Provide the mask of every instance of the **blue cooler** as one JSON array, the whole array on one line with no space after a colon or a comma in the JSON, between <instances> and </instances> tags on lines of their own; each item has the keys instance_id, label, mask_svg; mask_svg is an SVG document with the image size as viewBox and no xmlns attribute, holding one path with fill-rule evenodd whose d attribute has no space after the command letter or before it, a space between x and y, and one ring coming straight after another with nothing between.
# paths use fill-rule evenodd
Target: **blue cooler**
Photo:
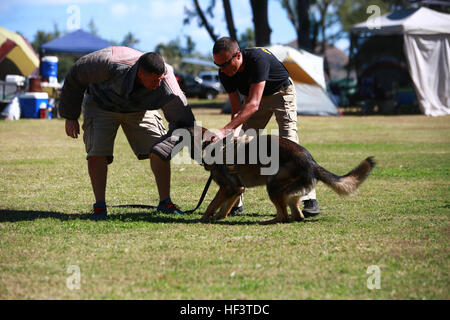
<instances>
[{"instance_id":1,"label":"blue cooler","mask_svg":"<svg viewBox=\"0 0 450 320\"><path fill-rule=\"evenodd\" d=\"M46 109L48 104L48 94L45 92L28 92L19 96L19 100L21 112L21 118L40 118L40 109Z\"/></svg>"},{"instance_id":2,"label":"blue cooler","mask_svg":"<svg viewBox=\"0 0 450 320\"><path fill-rule=\"evenodd\" d=\"M57 78L58 58L55 56L46 56L42 58L41 65L41 75L43 80L46 81L53 83L53 82L57 82Z\"/></svg>"}]
</instances>

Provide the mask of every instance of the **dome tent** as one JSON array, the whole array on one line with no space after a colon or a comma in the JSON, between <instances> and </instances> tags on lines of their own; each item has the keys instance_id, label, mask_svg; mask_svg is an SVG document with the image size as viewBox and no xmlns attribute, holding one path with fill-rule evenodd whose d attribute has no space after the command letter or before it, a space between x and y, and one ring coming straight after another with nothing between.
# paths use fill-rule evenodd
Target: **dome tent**
<instances>
[{"instance_id":1,"label":"dome tent","mask_svg":"<svg viewBox=\"0 0 450 320\"><path fill-rule=\"evenodd\" d=\"M323 66L324 66L323 58L300 49L296 49L289 46L277 45L265 47L281 61L288 71L294 83L296 89L297 107L297 114L308 115L334 116L339 114L337 108L328 95L326 91L326 86ZM222 112L231 113L231 107L228 101Z\"/></svg>"},{"instance_id":2,"label":"dome tent","mask_svg":"<svg viewBox=\"0 0 450 320\"><path fill-rule=\"evenodd\" d=\"M7 74L12 74L26 76L30 76L31 74L36 73L39 66L39 59L34 51L28 41L18 34L1 27L0 28L0 80L4 80Z\"/></svg>"},{"instance_id":3,"label":"dome tent","mask_svg":"<svg viewBox=\"0 0 450 320\"><path fill-rule=\"evenodd\" d=\"M310 53L304 50L282 45L273 45L266 48L271 52L281 61L288 71L294 83L296 89L297 105L297 114L310 115L320 115L324 116L339 115L337 108L328 95L326 91L326 87L324 71L324 61L322 57Z\"/></svg>"}]
</instances>

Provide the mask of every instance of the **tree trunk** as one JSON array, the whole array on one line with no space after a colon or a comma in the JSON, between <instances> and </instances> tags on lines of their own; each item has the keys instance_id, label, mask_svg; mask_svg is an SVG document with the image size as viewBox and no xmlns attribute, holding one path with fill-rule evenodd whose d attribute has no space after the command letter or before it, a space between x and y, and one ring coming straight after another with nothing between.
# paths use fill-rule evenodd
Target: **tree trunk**
<instances>
[{"instance_id":1,"label":"tree trunk","mask_svg":"<svg viewBox=\"0 0 450 320\"><path fill-rule=\"evenodd\" d=\"M311 45L310 34L310 25L309 12L310 0L297 0L297 14L298 18L297 39L298 47L311 51L313 49Z\"/></svg>"},{"instance_id":2,"label":"tree trunk","mask_svg":"<svg viewBox=\"0 0 450 320\"><path fill-rule=\"evenodd\" d=\"M268 0L250 0L253 15L253 19L255 34L255 46L264 46L270 44L270 39L272 30L269 25L268 18Z\"/></svg>"},{"instance_id":3,"label":"tree trunk","mask_svg":"<svg viewBox=\"0 0 450 320\"><path fill-rule=\"evenodd\" d=\"M232 39L237 40L237 36L233 18L232 11L231 7L230 0L223 0L223 4L225 13L225 17L227 25L228 31L229 31L229 35Z\"/></svg>"},{"instance_id":4,"label":"tree trunk","mask_svg":"<svg viewBox=\"0 0 450 320\"><path fill-rule=\"evenodd\" d=\"M325 54L326 46L326 15L331 1L329 0L323 2L322 6L319 6L320 15L319 26L320 24L321 38L322 43L321 41L320 53L324 55Z\"/></svg>"},{"instance_id":5,"label":"tree trunk","mask_svg":"<svg viewBox=\"0 0 450 320\"><path fill-rule=\"evenodd\" d=\"M196 8L196 10L200 18L208 33L213 41L214 43L217 39L217 37L214 33L214 31L209 24L198 2L198 0L193 0Z\"/></svg>"}]
</instances>

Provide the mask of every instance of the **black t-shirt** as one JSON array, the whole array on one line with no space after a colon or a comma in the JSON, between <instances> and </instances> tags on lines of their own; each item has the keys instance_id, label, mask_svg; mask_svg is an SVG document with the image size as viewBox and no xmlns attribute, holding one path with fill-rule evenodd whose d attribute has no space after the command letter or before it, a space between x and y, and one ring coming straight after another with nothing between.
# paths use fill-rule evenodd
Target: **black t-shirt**
<instances>
[{"instance_id":1,"label":"black t-shirt","mask_svg":"<svg viewBox=\"0 0 450 320\"><path fill-rule=\"evenodd\" d=\"M266 81L265 88L263 94L265 96L273 94L278 91L281 86L289 77L289 73L281 62L267 49L258 47L259 48L250 48L242 50L244 69L242 72L237 72L234 76L230 77L219 71L219 78L225 89L229 93L239 90L241 94L248 96L251 83Z\"/></svg>"}]
</instances>

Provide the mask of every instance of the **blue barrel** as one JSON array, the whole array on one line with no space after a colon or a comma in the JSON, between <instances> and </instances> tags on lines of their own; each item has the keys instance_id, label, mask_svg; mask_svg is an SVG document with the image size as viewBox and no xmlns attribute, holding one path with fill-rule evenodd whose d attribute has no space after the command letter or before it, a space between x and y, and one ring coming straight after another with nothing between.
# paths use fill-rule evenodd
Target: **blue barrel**
<instances>
[{"instance_id":1,"label":"blue barrel","mask_svg":"<svg viewBox=\"0 0 450 320\"><path fill-rule=\"evenodd\" d=\"M57 82L57 80L58 58L55 56L46 56L42 58L41 65L41 75L44 81L55 82Z\"/></svg>"}]
</instances>

